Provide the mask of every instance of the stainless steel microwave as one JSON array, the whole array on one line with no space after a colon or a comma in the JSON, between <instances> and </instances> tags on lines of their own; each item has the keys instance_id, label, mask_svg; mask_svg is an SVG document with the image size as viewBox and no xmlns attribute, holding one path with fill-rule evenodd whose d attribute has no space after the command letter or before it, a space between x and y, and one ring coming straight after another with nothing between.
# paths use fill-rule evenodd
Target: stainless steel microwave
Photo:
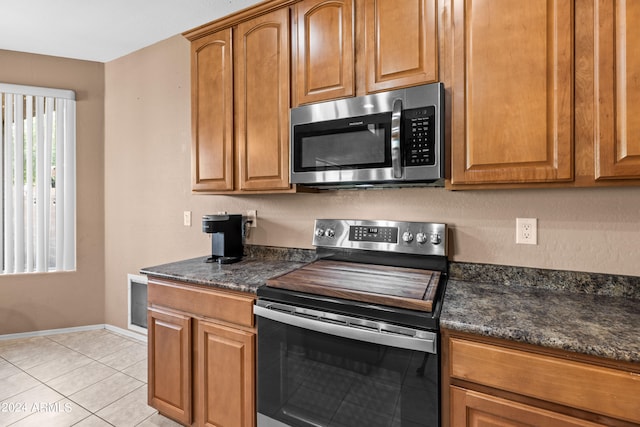
<instances>
[{"instance_id":1,"label":"stainless steel microwave","mask_svg":"<svg viewBox=\"0 0 640 427\"><path fill-rule=\"evenodd\" d=\"M442 82L304 106L291 109L290 158L292 183L321 188L398 187L430 183L444 178L445 170L444 151L444 91Z\"/></svg>"}]
</instances>

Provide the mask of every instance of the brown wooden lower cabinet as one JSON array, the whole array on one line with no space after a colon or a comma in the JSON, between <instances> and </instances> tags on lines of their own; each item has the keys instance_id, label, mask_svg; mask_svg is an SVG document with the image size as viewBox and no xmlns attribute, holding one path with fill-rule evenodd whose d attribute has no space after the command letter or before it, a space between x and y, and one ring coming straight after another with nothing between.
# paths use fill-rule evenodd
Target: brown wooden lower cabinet
<instances>
[{"instance_id":1,"label":"brown wooden lower cabinet","mask_svg":"<svg viewBox=\"0 0 640 427\"><path fill-rule=\"evenodd\" d=\"M249 427L255 425L255 408L254 404L255 376L254 368L255 352L255 333L234 329L229 327L203 321L198 321L197 334L198 384L197 393L201 410L202 422L198 425L211 426L228 426Z\"/></svg>"},{"instance_id":2,"label":"brown wooden lower cabinet","mask_svg":"<svg viewBox=\"0 0 640 427\"><path fill-rule=\"evenodd\" d=\"M256 423L255 394L255 381L256 333L252 309L255 299L253 295L204 287L194 286L177 281L149 277L148 286L148 403L162 414L186 426L215 426L254 427Z\"/></svg>"},{"instance_id":3,"label":"brown wooden lower cabinet","mask_svg":"<svg viewBox=\"0 0 640 427\"><path fill-rule=\"evenodd\" d=\"M443 425L452 427L473 426L636 426L640 425L640 365L609 360L557 350L451 331L443 330L443 366L442 371Z\"/></svg>"},{"instance_id":4,"label":"brown wooden lower cabinet","mask_svg":"<svg viewBox=\"0 0 640 427\"><path fill-rule=\"evenodd\" d=\"M451 427L471 426L476 427L488 427L492 426L501 427L520 427L524 425L537 426L572 427L579 426L603 426L607 424L594 423L547 410L474 391L452 386L450 390L451 400Z\"/></svg>"},{"instance_id":5,"label":"brown wooden lower cabinet","mask_svg":"<svg viewBox=\"0 0 640 427\"><path fill-rule=\"evenodd\" d=\"M162 309L148 308L148 379L149 405L155 407L160 412L186 425L190 425L192 412L191 403L191 391L192 387L191 378L191 317L186 315Z\"/></svg>"}]
</instances>

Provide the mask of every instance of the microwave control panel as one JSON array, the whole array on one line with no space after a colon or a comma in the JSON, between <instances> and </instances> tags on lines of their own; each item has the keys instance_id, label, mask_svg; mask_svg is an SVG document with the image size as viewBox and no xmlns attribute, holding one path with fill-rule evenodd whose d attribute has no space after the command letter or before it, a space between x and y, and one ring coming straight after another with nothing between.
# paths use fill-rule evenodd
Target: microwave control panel
<instances>
[{"instance_id":1,"label":"microwave control panel","mask_svg":"<svg viewBox=\"0 0 640 427\"><path fill-rule=\"evenodd\" d=\"M435 145L435 108L432 106L403 110L404 120L404 138L405 144L404 162L405 166L413 166L434 165L436 160Z\"/></svg>"}]
</instances>

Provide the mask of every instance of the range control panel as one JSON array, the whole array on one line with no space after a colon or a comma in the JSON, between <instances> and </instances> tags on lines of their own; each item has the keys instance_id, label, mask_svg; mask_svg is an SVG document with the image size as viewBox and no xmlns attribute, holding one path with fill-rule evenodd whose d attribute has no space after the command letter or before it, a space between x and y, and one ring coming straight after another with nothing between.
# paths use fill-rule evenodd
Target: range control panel
<instances>
[{"instance_id":1,"label":"range control panel","mask_svg":"<svg viewBox=\"0 0 640 427\"><path fill-rule=\"evenodd\" d=\"M349 240L352 241L373 242L396 243L398 242L398 229L395 227L362 226L361 226L349 226Z\"/></svg>"},{"instance_id":2,"label":"range control panel","mask_svg":"<svg viewBox=\"0 0 640 427\"><path fill-rule=\"evenodd\" d=\"M321 247L370 250L417 254L447 256L447 225L440 223L392 221L378 220L352 220L330 219L317 219L315 223L313 245Z\"/></svg>"}]
</instances>

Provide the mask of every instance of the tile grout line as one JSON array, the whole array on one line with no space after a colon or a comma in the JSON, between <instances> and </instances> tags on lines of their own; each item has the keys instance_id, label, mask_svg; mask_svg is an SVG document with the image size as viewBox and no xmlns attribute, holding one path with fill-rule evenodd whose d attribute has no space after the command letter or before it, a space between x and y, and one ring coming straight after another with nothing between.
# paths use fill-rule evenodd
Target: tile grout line
<instances>
[{"instance_id":1,"label":"tile grout line","mask_svg":"<svg viewBox=\"0 0 640 427\"><path fill-rule=\"evenodd\" d=\"M70 397L48 385L47 383L81 368L85 367L87 365L80 366L50 379L46 382L36 377L22 368L3 358L3 359L22 372L37 381L38 383L43 385L66 398L70 399ZM64 347L78 354L102 365L117 371L103 379L103 380L111 377L117 373L121 373L135 379L134 377L124 373L117 369L107 365L94 358L79 351L50 339L51 341ZM75 392L77 392L85 389L94 384L91 384ZM43 362L28 369L30 369L48 362ZM37 387L37 385L29 389L22 392L27 391ZM47 336L43 338L49 339L49 337ZM82 407L88 411L89 409ZM77 402L73 401L80 406ZM21 392L17 394L23 393ZM14 395L10 397L16 396Z\"/></svg>"},{"instance_id":2,"label":"tile grout line","mask_svg":"<svg viewBox=\"0 0 640 427\"><path fill-rule=\"evenodd\" d=\"M0 358L12 366L36 381L37 381L38 384L34 385L34 386L27 389L21 391L13 395L9 396L2 400L3 402L25 392L29 391L35 388L44 383L32 375L25 371L14 363L10 361L5 358L0 356Z\"/></svg>"},{"instance_id":3,"label":"tile grout line","mask_svg":"<svg viewBox=\"0 0 640 427\"><path fill-rule=\"evenodd\" d=\"M52 403L57 403L66 399L72 402L88 412L88 415L80 420L76 424L92 416L92 415L97 417L111 425L112 424L98 416L97 414L79 403L71 399L71 397L55 389L48 384L13 363L2 357L2 359L33 379L39 383L35 386L7 398L8 399L14 397L22 393L32 390L40 385L46 387L62 397L61 399L57 400ZM52 339L47 336L43 336L48 340L62 346L91 360L113 369L115 372L107 377L103 378L101 381L122 372L105 364L79 351L58 342ZM50 381L74 371L87 365L83 365L49 380ZM8 425L8 427L28 418L37 414L31 414ZM85 389L95 384L95 383L74 392L75 393ZM47 363L46 361L41 364Z\"/></svg>"},{"instance_id":4,"label":"tile grout line","mask_svg":"<svg viewBox=\"0 0 640 427\"><path fill-rule=\"evenodd\" d=\"M129 392L106 405L94 412L83 406L74 400L68 395L57 390L45 382L39 379L14 363L1 356L0 358L18 370L33 379L38 383L34 386L6 398L6 400L42 385L63 397L54 403L67 399L88 412L87 416L77 421L74 425L79 423L92 416L94 416L109 425L114 426L109 422L96 414L98 412L136 391L148 385L148 381L143 381L123 371L144 360L142 359L124 367L121 369L110 366L91 356L47 336L42 336L49 341L59 345L90 360L89 364L93 362L96 362L103 366L114 370L115 372L108 376L92 384L75 391L72 394L79 392L119 373L132 379L143 383ZM135 344L139 344L139 341L116 333L112 331L107 331L108 334L113 335ZM79 369L88 366L83 365L48 380L48 382ZM143 423L155 415L157 411L138 422L136 425ZM10 426L37 414L31 414L8 425ZM101 356L101 359L118 352L117 351ZM30 369L48 362L44 362L28 369ZM31 338L24 338L25 341Z\"/></svg>"}]
</instances>

